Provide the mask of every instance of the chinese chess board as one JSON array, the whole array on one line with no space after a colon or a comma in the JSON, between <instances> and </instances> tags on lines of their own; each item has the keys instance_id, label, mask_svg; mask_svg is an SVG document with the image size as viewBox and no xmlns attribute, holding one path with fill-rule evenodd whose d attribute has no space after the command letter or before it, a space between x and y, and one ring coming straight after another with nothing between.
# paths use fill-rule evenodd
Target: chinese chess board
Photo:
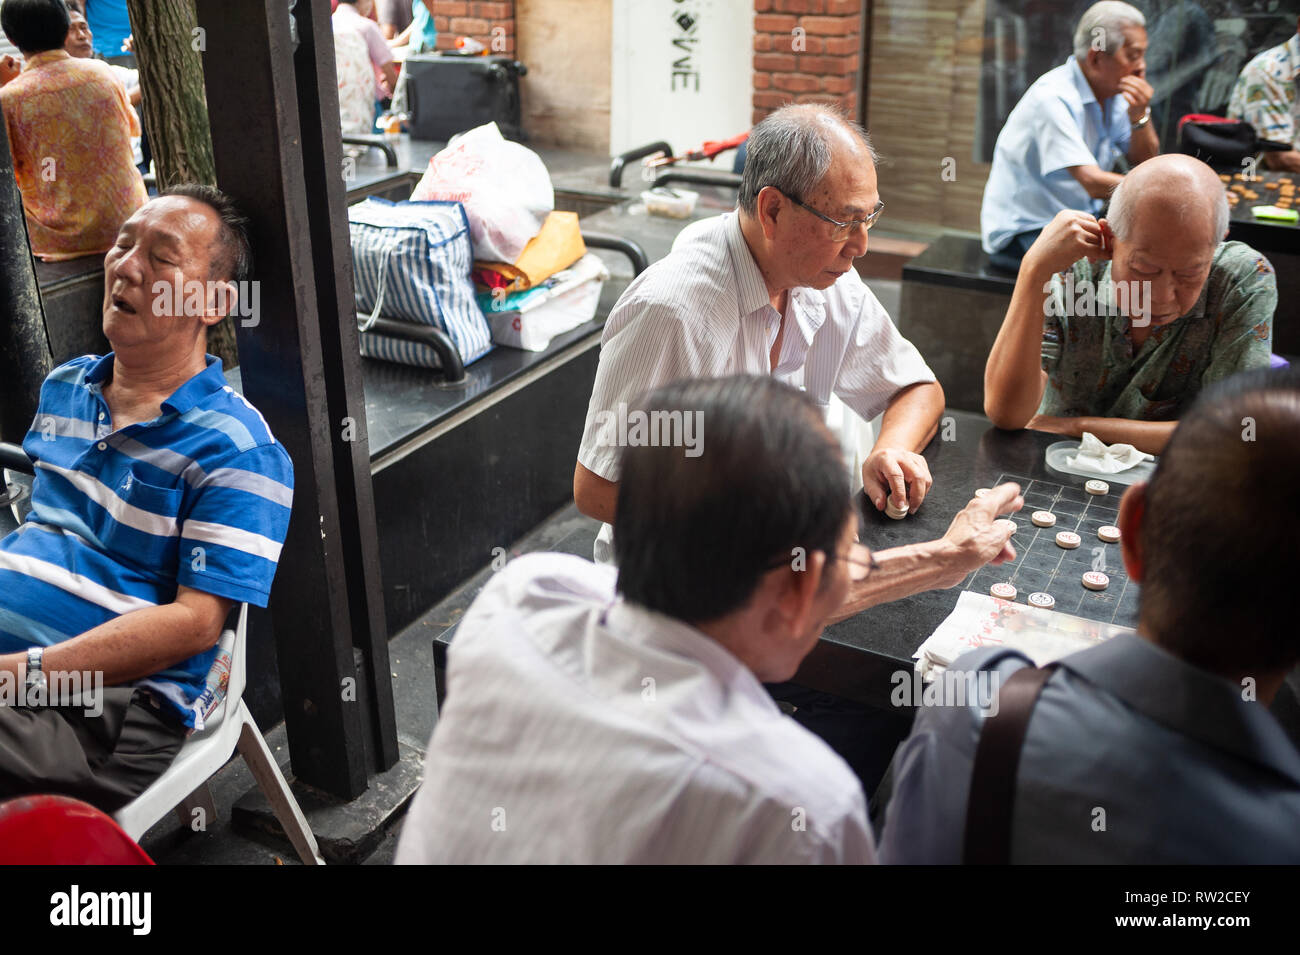
<instances>
[{"instance_id":1,"label":"chinese chess board","mask_svg":"<svg viewBox=\"0 0 1300 955\"><path fill-rule=\"evenodd\" d=\"M988 565L968 576L962 589L987 595L992 584L1006 581L1017 588L1016 603L1027 605L1030 593L1046 592L1055 599L1054 611L1127 627L1137 627L1139 586L1129 580L1122 562L1120 544L1103 542L1097 535L1099 527L1117 524L1119 501L1126 486L1113 484L1107 495L1091 495L1080 486L1070 486L1003 473L991 486L1013 481L1021 487L1025 503L1021 511L1009 516L1018 526L1012 540L1017 553L1016 560L998 566ZM1103 591L1088 590L1082 583L1082 574L1091 570L1101 571L1109 577L1109 586ZM1076 549L1065 549L1056 545L1055 536L1060 531L1075 531L1083 541ZM1058 519L1053 527L1038 527L1031 523L1030 516L1036 510L1050 511Z\"/></svg>"}]
</instances>

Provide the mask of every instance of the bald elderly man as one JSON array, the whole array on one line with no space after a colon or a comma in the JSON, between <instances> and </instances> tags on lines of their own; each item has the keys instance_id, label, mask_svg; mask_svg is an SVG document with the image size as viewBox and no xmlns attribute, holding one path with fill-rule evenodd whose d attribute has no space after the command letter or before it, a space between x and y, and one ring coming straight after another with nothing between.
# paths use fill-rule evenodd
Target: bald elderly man
<instances>
[{"instance_id":1,"label":"bald elderly man","mask_svg":"<svg viewBox=\"0 0 1300 955\"><path fill-rule=\"evenodd\" d=\"M811 104L786 106L762 120L751 132L736 212L722 216L686 236L669 256L651 266L623 294L608 319L574 478L574 498L580 511L606 523L596 543L596 560L608 560L619 477L619 441L627 435L626 410L655 388L678 379L717 377L741 373L770 375L803 389L824 411L833 393L867 422L883 413L879 434L863 466L864 489L876 508L884 510L887 498L919 508L933 481L921 451L935 434L944 405L943 390L915 347L899 334L883 308L852 267L867 250L867 232L883 210L878 191L874 153L865 131L828 108Z\"/></svg>"},{"instance_id":2,"label":"bald elderly man","mask_svg":"<svg viewBox=\"0 0 1300 955\"><path fill-rule=\"evenodd\" d=\"M1087 430L1106 443L1124 442L1159 455L1180 417L1203 388L1238 371L1269 366L1276 292L1275 272L1266 258L1242 242L1226 242L1228 208L1222 184L1208 166L1186 155L1151 158L1129 173L1112 194L1108 219L1070 210L1060 212L1026 253L1009 308L985 367L985 412L997 427L1012 429L1025 427L1079 438Z\"/></svg>"}]
</instances>

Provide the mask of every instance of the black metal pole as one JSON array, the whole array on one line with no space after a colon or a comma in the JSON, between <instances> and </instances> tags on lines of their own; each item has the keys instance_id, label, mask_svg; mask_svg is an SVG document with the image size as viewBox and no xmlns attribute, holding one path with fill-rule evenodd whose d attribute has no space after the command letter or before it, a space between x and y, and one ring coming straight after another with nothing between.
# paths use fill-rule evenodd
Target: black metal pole
<instances>
[{"instance_id":1,"label":"black metal pole","mask_svg":"<svg viewBox=\"0 0 1300 955\"><path fill-rule=\"evenodd\" d=\"M394 765L399 757L374 502L361 367L339 115L338 86L331 16L327 4L298 0L294 9L298 40L295 56L299 113L304 144L319 144L319 148L304 148L302 168L307 192L318 310L331 420L336 423L334 434L335 472L340 500L347 503L340 511L353 619L353 645L362 652L368 684L367 715L373 738L375 768L382 771Z\"/></svg>"},{"instance_id":2,"label":"black metal pole","mask_svg":"<svg viewBox=\"0 0 1300 955\"><path fill-rule=\"evenodd\" d=\"M218 183L250 213L262 314L241 320L237 330L243 387L293 459L296 474L293 515L271 599L283 700L293 771L298 778L347 800L365 791L369 774L396 761L396 736L382 607L355 326L341 321L342 303L351 301L350 272L333 222L343 223L340 145L327 154L319 116L301 115L300 100L327 99L321 91L301 93L299 85L313 82L309 70L296 73L289 0L197 0L198 23L205 35L204 69ZM365 686L356 686L355 644L366 661ZM333 196L320 170L332 162L340 181ZM328 73L334 90L332 46L326 63L316 63L316 75ZM322 4L311 30L328 8ZM363 715L365 700L375 709Z\"/></svg>"},{"instance_id":3,"label":"black metal pole","mask_svg":"<svg viewBox=\"0 0 1300 955\"><path fill-rule=\"evenodd\" d=\"M36 411L41 384L54 366L30 247L20 192L16 182L6 125L0 112L0 439L20 444L31 425Z\"/></svg>"}]
</instances>

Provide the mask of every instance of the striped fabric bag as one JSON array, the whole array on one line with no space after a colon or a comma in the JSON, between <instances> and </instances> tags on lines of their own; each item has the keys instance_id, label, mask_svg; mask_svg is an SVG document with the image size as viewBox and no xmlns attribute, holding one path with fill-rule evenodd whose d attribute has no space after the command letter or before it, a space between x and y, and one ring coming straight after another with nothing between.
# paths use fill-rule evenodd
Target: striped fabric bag
<instances>
[{"instance_id":1,"label":"striped fabric bag","mask_svg":"<svg viewBox=\"0 0 1300 955\"><path fill-rule=\"evenodd\" d=\"M369 333L367 329L376 317L435 326L448 333L466 366L493 349L490 328L478 305L471 276L472 254L469 227L462 204L454 201L394 202L372 197L349 208L349 225L362 355L427 368L441 367L435 351L428 346Z\"/></svg>"}]
</instances>

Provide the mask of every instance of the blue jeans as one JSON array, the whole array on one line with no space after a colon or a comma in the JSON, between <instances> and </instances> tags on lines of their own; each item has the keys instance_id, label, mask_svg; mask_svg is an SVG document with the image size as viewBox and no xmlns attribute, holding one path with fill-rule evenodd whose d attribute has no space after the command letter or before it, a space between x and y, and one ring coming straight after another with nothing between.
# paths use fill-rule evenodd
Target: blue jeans
<instances>
[{"instance_id":1,"label":"blue jeans","mask_svg":"<svg viewBox=\"0 0 1300 955\"><path fill-rule=\"evenodd\" d=\"M1017 274L1022 258L1044 229L1040 228L1035 230L1020 233L1016 235L1001 249L990 254L990 263L998 268Z\"/></svg>"}]
</instances>

